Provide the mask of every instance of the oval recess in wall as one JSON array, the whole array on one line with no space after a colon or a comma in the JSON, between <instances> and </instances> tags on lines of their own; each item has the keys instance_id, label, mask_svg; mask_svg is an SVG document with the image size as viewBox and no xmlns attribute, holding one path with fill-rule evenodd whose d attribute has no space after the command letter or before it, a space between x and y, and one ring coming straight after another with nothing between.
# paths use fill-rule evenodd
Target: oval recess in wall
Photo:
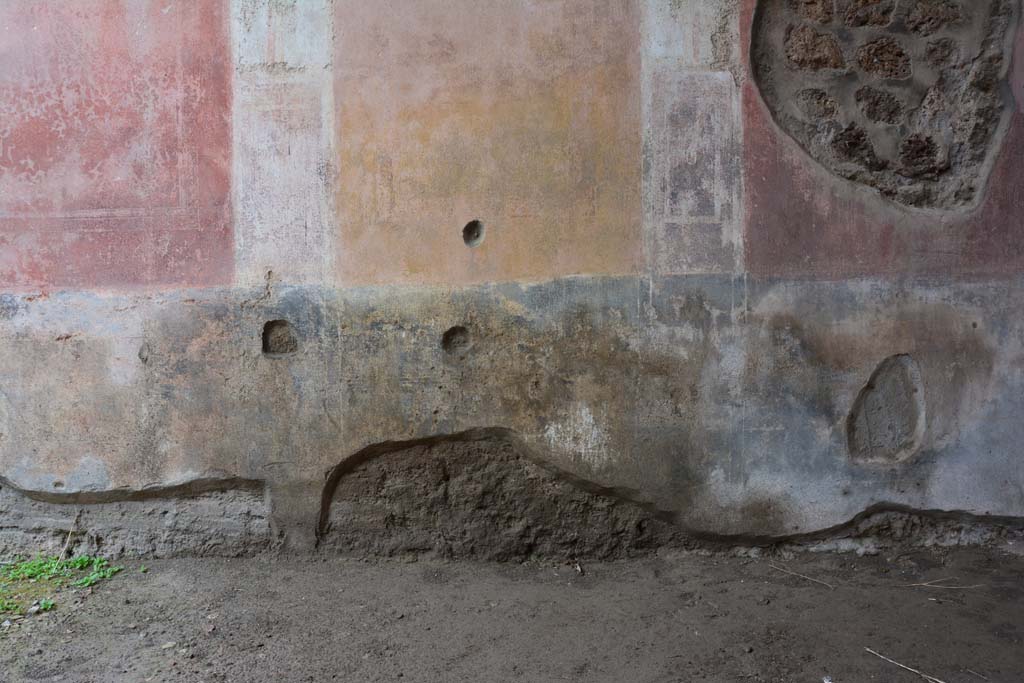
<instances>
[{"instance_id":1,"label":"oval recess in wall","mask_svg":"<svg viewBox=\"0 0 1024 683\"><path fill-rule=\"evenodd\" d=\"M847 419L847 439L850 457L858 463L892 465L901 463L913 457L919 450L926 428L926 409L924 388L919 367L911 356L903 354L889 357L881 362L857 397Z\"/></svg>"}]
</instances>

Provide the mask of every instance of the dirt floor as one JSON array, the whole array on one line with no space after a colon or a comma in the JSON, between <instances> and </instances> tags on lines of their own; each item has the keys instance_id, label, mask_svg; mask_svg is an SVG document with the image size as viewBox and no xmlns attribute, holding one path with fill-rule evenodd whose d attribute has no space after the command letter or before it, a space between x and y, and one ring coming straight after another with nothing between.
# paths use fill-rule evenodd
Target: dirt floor
<instances>
[{"instance_id":1,"label":"dirt floor","mask_svg":"<svg viewBox=\"0 0 1024 683\"><path fill-rule=\"evenodd\" d=\"M587 681L801 681L810 683L905 682L928 680L868 652L867 648L946 683L1024 681L1024 556L977 549L917 550L870 557L833 554L802 554L792 557L739 557L677 553L618 563L575 566L256 558L247 560L167 560L148 563L146 574L129 562L124 572L90 591L60 593L54 611L25 618L0 630L0 680L5 681Z\"/></svg>"}]
</instances>

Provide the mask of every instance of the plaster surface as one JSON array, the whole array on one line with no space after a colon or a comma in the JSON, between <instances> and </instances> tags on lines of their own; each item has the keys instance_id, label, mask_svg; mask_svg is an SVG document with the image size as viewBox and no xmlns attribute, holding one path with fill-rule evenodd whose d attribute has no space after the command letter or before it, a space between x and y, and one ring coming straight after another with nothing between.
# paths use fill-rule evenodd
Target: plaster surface
<instances>
[{"instance_id":1,"label":"plaster surface","mask_svg":"<svg viewBox=\"0 0 1024 683\"><path fill-rule=\"evenodd\" d=\"M366 471L403 471L428 451L448 463L472 440L474 457L501 467L543 467L570 509L599 510L611 499L629 512L583 517L612 525L642 513L696 538L750 542L826 533L876 510L939 511L972 519L1024 517L1024 471L1019 466L1024 384L1024 210L1017 184L1022 172L1021 33L1001 87L1013 105L975 209L914 210L822 167L775 123L753 76L750 47L755 1L586 0L507 3L211 0L195 3L92 0L72 35L48 3L18 2L0 8L0 54L35 55L1 62L2 106L21 112L108 77L124 96L108 109L66 94L58 115L17 114L0 129L0 484L8 509L131 504L178 510L186 530L233 539L231 548L333 546L374 515L335 499L375 500L339 476L372 455ZM141 526L125 532L125 549L218 546ZM890 442L850 434L878 404L894 408ZM508 485L493 500L537 493L511 474ZM146 159L129 183L115 181L133 154ZM327 538L327 522L337 530L351 508L353 529ZM84 57L62 62L57 37ZM109 507L96 510L95 525L113 524ZM415 497L385 497L389 505L415 505Z\"/></svg>"},{"instance_id":2,"label":"plaster surface","mask_svg":"<svg viewBox=\"0 0 1024 683\"><path fill-rule=\"evenodd\" d=\"M87 0L73 3L15 2L0 5L0 216L0 280L6 289L201 285L226 284L231 280L230 128L225 116L231 105L229 39L223 3L213 0L170 4L152 1Z\"/></svg>"}]
</instances>

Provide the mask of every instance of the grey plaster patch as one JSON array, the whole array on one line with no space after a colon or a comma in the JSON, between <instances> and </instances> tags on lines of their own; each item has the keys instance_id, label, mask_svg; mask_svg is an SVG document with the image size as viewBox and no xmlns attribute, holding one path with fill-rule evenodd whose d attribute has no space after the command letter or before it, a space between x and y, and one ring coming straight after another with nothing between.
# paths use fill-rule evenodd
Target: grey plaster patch
<instances>
[{"instance_id":1,"label":"grey plaster patch","mask_svg":"<svg viewBox=\"0 0 1024 683\"><path fill-rule=\"evenodd\" d=\"M743 71L739 63L739 0L643 0L644 10L644 61L667 60L677 61L683 69L691 71L732 71L739 78Z\"/></svg>"},{"instance_id":2,"label":"grey plaster patch","mask_svg":"<svg viewBox=\"0 0 1024 683\"><path fill-rule=\"evenodd\" d=\"M235 76L233 80L233 202L235 214L235 279L241 285L253 285L263 281L268 270L290 283L314 283L331 280L335 253L331 188L334 177L331 161L334 143L332 58L333 4L330 0L304 0L300 2L280 2L276 0L231 0Z\"/></svg>"},{"instance_id":3,"label":"grey plaster patch","mask_svg":"<svg viewBox=\"0 0 1024 683\"><path fill-rule=\"evenodd\" d=\"M45 499L22 492L0 480L0 559L28 553L59 554L66 544L71 554L94 554L113 557L248 556L271 547L273 535L265 495L260 487L248 484L217 486L182 486L158 491L109 493L93 497L56 494Z\"/></svg>"},{"instance_id":4,"label":"grey plaster patch","mask_svg":"<svg viewBox=\"0 0 1024 683\"><path fill-rule=\"evenodd\" d=\"M18 314L22 307L21 299L15 295L7 293L0 295L0 320L8 320L13 318Z\"/></svg>"},{"instance_id":5,"label":"grey plaster patch","mask_svg":"<svg viewBox=\"0 0 1024 683\"><path fill-rule=\"evenodd\" d=\"M11 419L0 445L0 471L19 487L50 493L59 479L67 493L94 491L101 482L72 476L82 454L100 458L113 489L140 489L211 475L266 480L276 526L312 543L324 471L371 444L457 433L483 426L510 429L547 463L603 486L634 490L696 532L777 536L829 528L882 501L913 507L1011 515L1024 511L1012 444L1019 440L1021 321L1012 315L1024 295L1023 283L761 281L728 275L678 276L655 278L568 278L536 284L513 283L465 288L389 287L343 290L307 287L193 290L171 294L117 297L55 295L32 303L10 325L0 327L0 388L8 396ZM913 353L928 395L928 416L921 454L891 474L849 458L845 419L882 357ZM267 320L289 320L301 340L301 350L286 361L266 361L261 352L260 331ZM447 354L441 340L451 326L464 326L472 337L471 353ZM123 334L141 334L149 350L146 363L114 343ZM111 377L110 360L120 354L137 366L131 378Z\"/></svg>"},{"instance_id":6,"label":"grey plaster patch","mask_svg":"<svg viewBox=\"0 0 1024 683\"><path fill-rule=\"evenodd\" d=\"M653 272L659 275L686 273L734 273L742 268L739 89L729 72L690 72L681 70L677 62L658 62L649 67L644 152L645 245Z\"/></svg>"}]
</instances>

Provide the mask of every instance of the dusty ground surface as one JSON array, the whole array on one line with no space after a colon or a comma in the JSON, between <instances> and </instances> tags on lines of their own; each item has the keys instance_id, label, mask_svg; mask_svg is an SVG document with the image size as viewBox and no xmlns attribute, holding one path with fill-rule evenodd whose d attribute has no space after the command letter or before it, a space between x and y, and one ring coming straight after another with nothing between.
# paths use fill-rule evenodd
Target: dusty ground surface
<instances>
[{"instance_id":1,"label":"dusty ground surface","mask_svg":"<svg viewBox=\"0 0 1024 683\"><path fill-rule=\"evenodd\" d=\"M584 566L582 575L572 566L387 561L250 559L246 560L168 560L148 563L148 573L135 572L135 564L88 595L60 595L55 611L29 618L0 632L0 678L4 681L698 681L915 682L923 679L865 651L866 647L948 683L991 681L1009 683L1024 680L1024 557L977 549L888 553L873 557L830 554L748 558L674 553L641 560ZM912 586L939 580L962 588Z\"/></svg>"}]
</instances>

